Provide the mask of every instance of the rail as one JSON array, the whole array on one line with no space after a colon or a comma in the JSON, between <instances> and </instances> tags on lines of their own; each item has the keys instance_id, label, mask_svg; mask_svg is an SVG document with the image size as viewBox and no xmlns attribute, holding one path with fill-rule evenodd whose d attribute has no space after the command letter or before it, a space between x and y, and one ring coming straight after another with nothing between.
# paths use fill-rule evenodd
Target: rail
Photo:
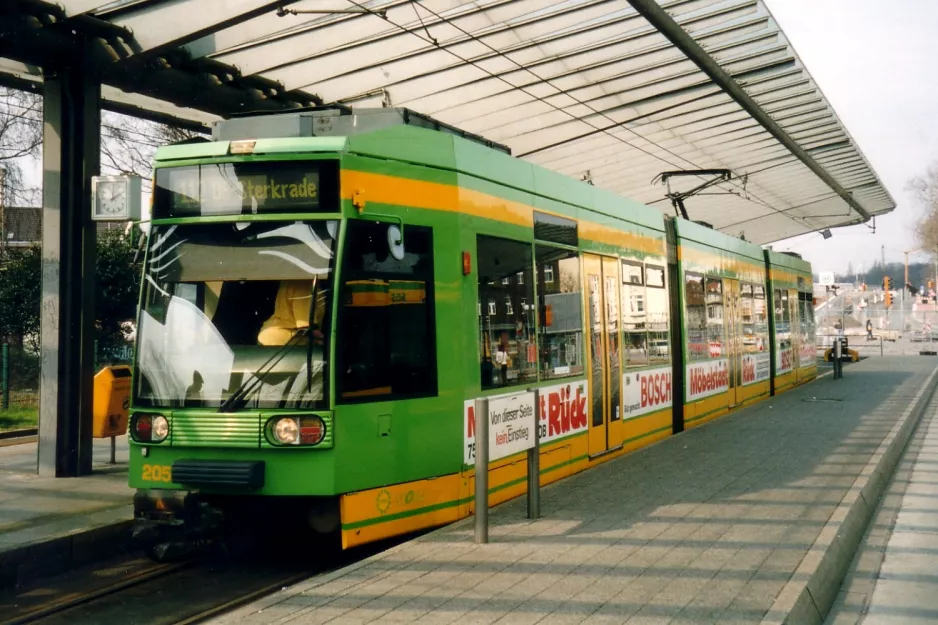
<instances>
[{"instance_id":1,"label":"rail","mask_svg":"<svg viewBox=\"0 0 938 625\"><path fill-rule=\"evenodd\" d=\"M236 574L239 579L247 579L246 587L239 584L229 586L232 580L226 577L226 572L233 573L242 569L242 565L230 563L221 567L195 560L170 564L151 565L116 582L86 589L63 593L60 599L45 601L39 596L34 605L14 605L12 612L0 615L0 625L26 625L53 617L56 622L63 622L71 617L76 620L94 613L101 615L93 622L116 622L108 616L123 603L134 601L142 586L148 585L156 596L176 597L177 603L164 601L159 621L176 625L194 625L208 620L314 576L340 568L331 563L321 569L314 567L301 567L301 571L273 572L255 569L252 573L256 580ZM207 575L209 570L215 577L217 586L210 591L216 594L202 605L193 605L185 600L180 588L193 584L195 579ZM101 566L114 567L113 563L101 563ZM75 612L76 608L84 610L81 614ZM51 592L56 592L53 584Z\"/></svg>"},{"instance_id":2,"label":"rail","mask_svg":"<svg viewBox=\"0 0 938 625\"><path fill-rule=\"evenodd\" d=\"M32 608L26 607L16 611L11 615L5 615L0 625L24 625L40 619L65 612L72 609L105 597L116 594L152 581L159 577L175 573L193 565L190 561L180 563L154 565L134 574L129 575L117 582L93 589L86 592L70 593L61 599L38 605Z\"/></svg>"}]
</instances>

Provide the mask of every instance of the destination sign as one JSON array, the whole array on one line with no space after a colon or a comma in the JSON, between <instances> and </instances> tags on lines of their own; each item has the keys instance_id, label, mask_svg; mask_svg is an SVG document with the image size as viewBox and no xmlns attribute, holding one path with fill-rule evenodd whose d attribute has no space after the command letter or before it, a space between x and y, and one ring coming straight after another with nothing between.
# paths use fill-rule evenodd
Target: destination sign
<instances>
[{"instance_id":1,"label":"destination sign","mask_svg":"<svg viewBox=\"0 0 938 625\"><path fill-rule=\"evenodd\" d=\"M288 163L266 162L238 163L219 163L186 167L161 168L156 171L156 196L154 200L155 218L170 217L249 214L280 212L330 212L339 210L334 196L338 172L334 164L327 161L297 161Z\"/></svg>"}]
</instances>

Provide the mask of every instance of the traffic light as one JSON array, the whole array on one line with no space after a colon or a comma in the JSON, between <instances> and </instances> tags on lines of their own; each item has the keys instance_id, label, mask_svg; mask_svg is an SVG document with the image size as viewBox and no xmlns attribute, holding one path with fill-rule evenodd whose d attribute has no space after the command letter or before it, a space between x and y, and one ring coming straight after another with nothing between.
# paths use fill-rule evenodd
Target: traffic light
<instances>
[{"instance_id":1,"label":"traffic light","mask_svg":"<svg viewBox=\"0 0 938 625\"><path fill-rule=\"evenodd\" d=\"M930 280L927 283L927 287L930 289L934 288L934 281Z\"/></svg>"},{"instance_id":2,"label":"traffic light","mask_svg":"<svg viewBox=\"0 0 938 625\"><path fill-rule=\"evenodd\" d=\"M893 296L891 292L887 290L885 294L885 305L887 308L891 308L893 303Z\"/></svg>"},{"instance_id":3,"label":"traffic light","mask_svg":"<svg viewBox=\"0 0 938 625\"><path fill-rule=\"evenodd\" d=\"M891 281L890 277L886 276L883 279L883 287L884 291L888 291L891 290Z\"/></svg>"}]
</instances>

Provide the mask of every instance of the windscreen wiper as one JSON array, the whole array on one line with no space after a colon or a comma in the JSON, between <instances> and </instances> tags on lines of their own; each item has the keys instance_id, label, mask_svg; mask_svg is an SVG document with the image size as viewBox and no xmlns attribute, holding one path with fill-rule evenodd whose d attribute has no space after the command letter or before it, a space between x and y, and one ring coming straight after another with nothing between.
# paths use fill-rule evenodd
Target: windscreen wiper
<instances>
[{"instance_id":1,"label":"windscreen wiper","mask_svg":"<svg viewBox=\"0 0 938 625\"><path fill-rule=\"evenodd\" d=\"M307 326L310 332L316 331L313 323L315 315L316 300L319 288L318 276L314 277L307 322ZM307 343L306 364L307 368L307 393L311 389L312 383L312 354L313 340L309 340ZM311 338L315 338L314 334Z\"/></svg>"},{"instance_id":2,"label":"windscreen wiper","mask_svg":"<svg viewBox=\"0 0 938 625\"><path fill-rule=\"evenodd\" d=\"M309 328L300 328L289 340L274 353L252 374L252 378L241 384L219 407L218 412L228 412L239 409L243 406L241 402L255 390L262 383L262 379L285 357L289 350L296 345L298 338L309 336Z\"/></svg>"}]
</instances>

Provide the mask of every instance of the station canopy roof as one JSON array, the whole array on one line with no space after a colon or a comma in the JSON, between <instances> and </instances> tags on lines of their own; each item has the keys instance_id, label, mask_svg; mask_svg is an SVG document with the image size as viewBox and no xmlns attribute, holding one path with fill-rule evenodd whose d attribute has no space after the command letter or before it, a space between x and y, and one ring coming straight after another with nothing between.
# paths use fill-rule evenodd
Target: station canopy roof
<instances>
[{"instance_id":1,"label":"station canopy roof","mask_svg":"<svg viewBox=\"0 0 938 625\"><path fill-rule=\"evenodd\" d=\"M90 64L102 79L105 107L148 117L202 124L237 113L342 103L353 107L404 106L509 147L516 156L672 213L674 197L681 196L690 218L757 243L768 243L804 233L863 222L894 209L894 202L785 37L762 0L302 0L296 1L242 0L9 0L0 16L0 79L15 85L29 84L74 52L77 40L88 42ZM710 182L689 197L686 192Z\"/></svg>"}]
</instances>

